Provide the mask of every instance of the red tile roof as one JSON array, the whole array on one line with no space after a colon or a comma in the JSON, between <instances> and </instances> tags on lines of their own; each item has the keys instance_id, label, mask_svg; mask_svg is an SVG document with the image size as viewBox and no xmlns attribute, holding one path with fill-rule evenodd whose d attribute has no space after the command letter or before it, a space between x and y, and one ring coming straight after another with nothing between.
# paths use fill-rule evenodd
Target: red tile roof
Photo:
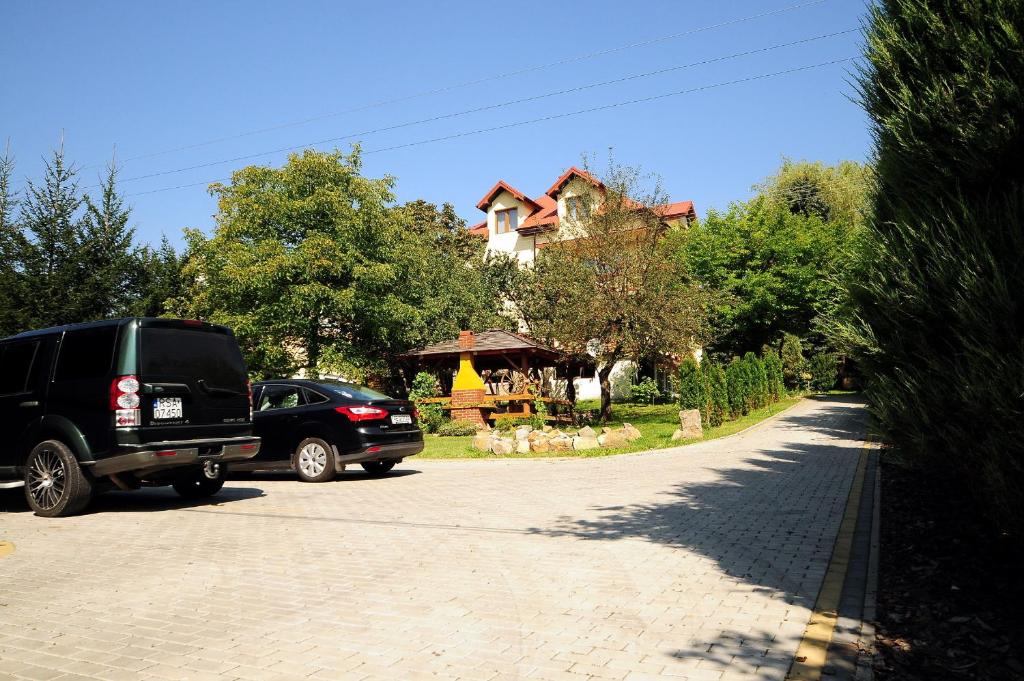
<instances>
[{"instance_id":1,"label":"red tile roof","mask_svg":"<svg viewBox=\"0 0 1024 681\"><path fill-rule=\"evenodd\" d=\"M573 166L563 173L547 192L536 199L532 199L500 179L477 204L478 209L486 212L496 196L502 191L506 191L526 205L528 210L526 219L516 228L520 233L533 234L557 228L559 221L557 213L557 196L567 183L577 177L600 189L604 188L603 183L591 174L577 167ZM681 218L695 219L696 215L692 201L680 201L656 207L664 220L673 220ZM488 224L484 221L469 228L470 233L484 237L488 235Z\"/></svg>"},{"instance_id":2,"label":"red tile roof","mask_svg":"<svg viewBox=\"0 0 1024 681\"><path fill-rule=\"evenodd\" d=\"M501 180L500 179L476 205L481 210L486 211L493 200L501 191L506 191L522 202L530 205L539 208L538 204L523 193Z\"/></svg>"}]
</instances>

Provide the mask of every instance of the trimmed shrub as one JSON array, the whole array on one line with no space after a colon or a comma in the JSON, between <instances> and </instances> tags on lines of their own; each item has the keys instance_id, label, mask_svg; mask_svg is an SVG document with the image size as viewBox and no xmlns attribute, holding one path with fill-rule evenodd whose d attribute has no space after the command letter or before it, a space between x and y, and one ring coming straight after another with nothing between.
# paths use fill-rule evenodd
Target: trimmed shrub
<instances>
[{"instance_id":1,"label":"trimmed shrub","mask_svg":"<svg viewBox=\"0 0 1024 681\"><path fill-rule=\"evenodd\" d=\"M708 421L712 427L721 425L726 419L729 414L729 398L726 375L721 366L706 359L702 363L704 373L707 378L709 401L709 416Z\"/></svg>"},{"instance_id":2,"label":"trimmed shrub","mask_svg":"<svg viewBox=\"0 0 1024 681\"><path fill-rule=\"evenodd\" d=\"M791 389L801 388L802 382L801 377L805 370L805 360L800 338L792 334L785 334L783 340L781 351L781 360L785 385Z\"/></svg>"},{"instance_id":3,"label":"trimmed shrub","mask_svg":"<svg viewBox=\"0 0 1024 681\"><path fill-rule=\"evenodd\" d=\"M729 412L730 417L734 419L748 413L748 374L746 366L739 358L733 358L725 371L728 398Z\"/></svg>"},{"instance_id":4,"label":"trimmed shrub","mask_svg":"<svg viewBox=\"0 0 1024 681\"><path fill-rule=\"evenodd\" d=\"M701 366L693 357L689 356L682 363L679 370L680 409L697 409L701 411L702 421L707 423L708 415L708 396L705 378Z\"/></svg>"},{"instance_id":5,"label":"trimmed shrub","mask_svg":"<svg viewBox=\"0 0 1024 681\"><path fill-rule=\"evenodd\" d=\"M436 404L425 404L420 401L424 398L437 397L440 393L440 386L435 376L427 372L418 372L414 378L409 393L409 398L417 407L420 413L419 420L420 427L427 433L435 433L446 421L445 415L440 405Z\"/></svg>"},{"instance_id":6,"label":"trimmed shrub","mask_svg":"<svg viewBox=\"0 0 1024 681\"><path fill-rule=\"evenodd\" d=\"M785 394L785 387L782 362L778 354L770 348L765 348L763 360L766 375L766 379L769 398L772 402L780 400Z\"/></svg>"},{"instance_id":7,"label":"trimmed shrub","mask_svg":"<svg viewBox=\"0 0 1024 681\"><path fill-rule=\"evenodd\" d=\"M838 374L838 360L835 354L825 352L821 352L812 356L808 363L808 371L811 375L811 387L815 390L823 392L832 389L835 385Z\"/></svg>"},{"instance_id":8,"label":"trimmed shrub","mask_svg":"<svg viewBox=\"0 0 1024 681\"><path fill-rule=\"evenodd\" d=\"M475 424L463 421L449 421L440 425L437 429L437 435L442 436L465 436L474 435L479 431Z\"/></svg>"},{"instance_id":9,"label":"trimmed shrub","mask_svg":"<svg viewBox=\"0 0 1024 681\"><path fill-rule=\"evenodd\" d=\"M754 352L747 352L744 356L743 360L747 366L749 385L750 383L750 409L762 408L768 404L768 388L766 374L763 364Z\"/></svg>"}]
</instances>

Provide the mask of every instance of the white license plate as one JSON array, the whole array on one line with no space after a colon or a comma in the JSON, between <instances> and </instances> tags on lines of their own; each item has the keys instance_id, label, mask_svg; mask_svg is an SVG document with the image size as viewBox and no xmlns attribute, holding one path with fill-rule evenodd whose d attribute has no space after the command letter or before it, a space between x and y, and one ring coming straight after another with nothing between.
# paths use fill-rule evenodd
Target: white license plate
<instances>
[{"instance_id":1,"label":"white license plate","mask_svg":"<svg viewBox=\"0 0 1024 681\"><path fill-rule=\"evenodd\" d=\"M182 398L155 398L153 401L153 419L179 419L183 417L182 402Z\"/></svg>"},{"instance_id":2,"label":"white license plate","mask_svg":"<svg viewBox=\"0 0 1024 681\"><path fill-rule=\"evenodd\" d=\"M408 415L394 415L390 418L393 424L412 424L412 417Z\"/></svg>"}]
</instances>

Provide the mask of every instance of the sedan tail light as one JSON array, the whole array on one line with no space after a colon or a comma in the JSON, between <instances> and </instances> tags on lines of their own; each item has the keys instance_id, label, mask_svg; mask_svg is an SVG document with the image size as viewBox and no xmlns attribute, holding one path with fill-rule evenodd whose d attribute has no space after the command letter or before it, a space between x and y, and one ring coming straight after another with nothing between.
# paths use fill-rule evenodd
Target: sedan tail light
<instances>
[{"instance_id":1,"label":"sedan tail light","mask_svg":"<svg viewBox=\"0 0 1024 681\"><path fill-rule=\"evenodd\" d=\"M335 408L335 411L349 418L349 420L354 422L363 421L378 420L386 418L390 413L385 409L369 406L341 406Z\"/></svg>"}]
</instances>

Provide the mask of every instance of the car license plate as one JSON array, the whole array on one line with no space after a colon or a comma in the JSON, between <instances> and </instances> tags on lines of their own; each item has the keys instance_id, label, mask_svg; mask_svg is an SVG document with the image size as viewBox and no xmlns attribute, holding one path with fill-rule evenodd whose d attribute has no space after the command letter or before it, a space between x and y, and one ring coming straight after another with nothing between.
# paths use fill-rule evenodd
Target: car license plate
<instances>
[{"instance_id":1,"label":"car license plate","mask_svg":"<svg viewBox=\"0 0 1024 681\"><path fill-rule=\"evenodd\" d=\"M153 401L153 419L179 419L183 417L182 402L182 398L155 398Z\"/></svg>"},{"instance_id":2,"label":"car license plate","mask_svg":"<svg viewBox=\"0 0 1024 681\"><path fill-rule=\"evenodd\" d=\"M409 415L394 415L390 418L393 424L412 424L412 417Z\"/></svg>"}]
</instances>

